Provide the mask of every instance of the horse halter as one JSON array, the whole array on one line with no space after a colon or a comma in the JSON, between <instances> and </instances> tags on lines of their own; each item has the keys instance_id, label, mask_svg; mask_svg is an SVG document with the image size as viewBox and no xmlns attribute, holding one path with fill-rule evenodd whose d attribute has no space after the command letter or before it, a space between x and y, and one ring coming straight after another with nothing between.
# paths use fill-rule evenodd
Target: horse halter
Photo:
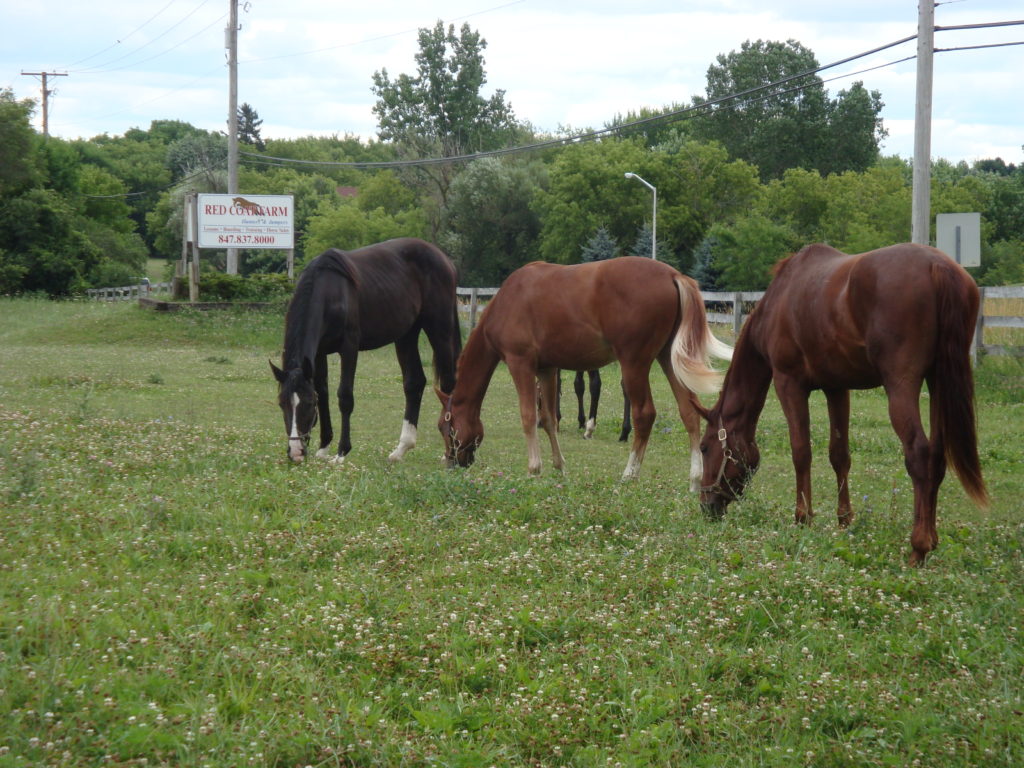
<instances>
[{"instance_id":1,"label":"horse halter","mask_svg":"<svg viewBox=\"0 0 1024 768\"><path fill-rule=\"evenodd\" d=\"M311 434L318 422L319 413L318 402L318 396L314 390L313 401L313 418L307 431L301 434L294 436L288 436L288 442L298 441L304 444L310 440ZM293 412L293 419L297 412Z\"/></svg>"},{"instance_id":2,"label":"horse halter","mask_svg":"<svg viewBox=\"0 0 1024 768\"><path fill-rule=\"evenodd\" d=\"M452 414L449 404L444 413L443 420L447 427L450 446L452 451L451 460L458 463L458 457L459 453L463 448L463 443L457 438L458 430L452 427ZM480 446L480 437L473 440L472 446L473 452Z\"/></svg>"},{"instance_id":3,"label":"horse halter","mask_svg":"<svg viewBox=\"0 0 1024 768\"><path fill-rule=\"evenodd\" d=\"M727 498L731 501L737 499L739 495L733 488L731 482L726 480L724 489L722 483L728 463L733 463L742 469L741 462L733 453L727 442L728 436L721 415L719 415L719 428L716 436L720 442L723 456L715 482L710 486L701 486L700 493L713 493Z\"/></svg>"}]
</instances>

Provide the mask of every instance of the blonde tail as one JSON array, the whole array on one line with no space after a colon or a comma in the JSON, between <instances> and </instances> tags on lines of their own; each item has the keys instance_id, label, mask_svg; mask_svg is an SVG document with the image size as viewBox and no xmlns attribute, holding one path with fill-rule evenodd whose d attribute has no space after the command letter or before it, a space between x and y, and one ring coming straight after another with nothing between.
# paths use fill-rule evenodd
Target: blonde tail
<instances>
[{"instance_id":1,"label":"blonde tail","mask_svg":"<svg viewBox=\"0 0 1024 768\"><path fill-rule=\"evenodd\" d=\"M708 325L702 297L696 284L692 279L678 274L674 279L679 296L681 321L672 344L671 358L673 369L678 380L691 391L700 394L713 394L721 390L722 374L711 367L710 358L731 359L733 348L715 338Z\"/></svg>"}]
</instances>

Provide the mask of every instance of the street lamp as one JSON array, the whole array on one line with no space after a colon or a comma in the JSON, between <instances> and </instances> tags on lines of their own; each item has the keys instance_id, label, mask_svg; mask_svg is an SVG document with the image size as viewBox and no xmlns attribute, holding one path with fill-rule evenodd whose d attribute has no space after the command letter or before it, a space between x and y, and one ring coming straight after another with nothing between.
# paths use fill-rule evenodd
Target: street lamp
<instances>
[{"instance_id":1,"label":"street lamp","mask_svg":"<svg viewBox=\"0 0 1024 768\"><path fill-rule=\"evenodd\" d=\"M625 172L625 178L630 179L636 179L653 192L652 240L652 246L651 258L656 260L656 229L657 207L657 188L635 173L629 172Z\"/></svg>"}]
</instances>

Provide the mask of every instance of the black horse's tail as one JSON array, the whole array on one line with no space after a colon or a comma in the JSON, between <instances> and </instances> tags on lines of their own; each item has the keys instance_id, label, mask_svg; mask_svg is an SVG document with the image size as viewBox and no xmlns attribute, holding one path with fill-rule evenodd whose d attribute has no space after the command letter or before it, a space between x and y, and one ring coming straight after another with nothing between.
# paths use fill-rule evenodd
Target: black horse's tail
<instances>
[{"instance_id":1,"label":"black horse's tail","mask_svg":"<svg viewBox=\"0 0 1024 768\"><path fill-rule=\"evenodd\" d=\"M932 268L932 280L937 296L938 332L934 370L929 386L936 401L937 422L931 428L940 430L943 437L946 460L956 473L969 497L980 506L988 506L988 494L982 477L977 445L974 384L969 352L980 303L979 292L972 279L954 263L936 263Z\"/></svg>"},{"instance_id":2,"label":"black horse's tail","mask_svg":"<svg viewBox=\"0 0 1024 768\"><path fill-rule=\"evenodd\" d=\"M458 361L463 345L457 288L459 280L457 269L448 257L442 254L443 260L452 273L450 291L451 289L451 312L449 326L447 330L447 345L450 352L452 369L450 373L451 382L449 389L453 388ZM445 384L442 372L439 368L436 348L433 358L433 374L435 389L443 389Z\"/></svg>"}]
</instances>

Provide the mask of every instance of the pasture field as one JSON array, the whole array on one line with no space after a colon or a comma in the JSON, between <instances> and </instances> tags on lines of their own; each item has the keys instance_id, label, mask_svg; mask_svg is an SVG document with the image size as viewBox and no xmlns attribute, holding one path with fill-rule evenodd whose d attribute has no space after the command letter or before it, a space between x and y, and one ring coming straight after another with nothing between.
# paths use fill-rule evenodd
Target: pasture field
<instances>
[{"instance_id":1,"label":"pasture field","mask_svg":"<svg viewBox=\"0 0 1024 768\"><path fill-rule=\"evenodd\" d=\"M1020 360L985 358L977 369L980 451L993 506L978 511L949 474L939 497L939 546L922 569L908 569L911 490L881 392L853 394L851 485L857 517L847 532L836 529L823 397L812 398L816 520L807 528L792 524L793 480L784 421L772 393L758 431L763 463L745 498L721 521L706 520L686 487L687 445L664 380L652 374L659 417L640 479L622 484L627 448L616 441L621 400L610 368L595 439L583 442L567 417L561 434L568 472L528 478L511 381L500 367L484 405L485 441L469 471L443 471L434 395L425 396L419 446L399 466L386 463L401 426L401 381L391 348L360 357L351 455L341 467L317 460L291 467L267 358L279 359L283 311L155 314L129 304L0 300L0 766L717 766L1024 766L1024 366Z\"/></svg>"}]
</instances>

